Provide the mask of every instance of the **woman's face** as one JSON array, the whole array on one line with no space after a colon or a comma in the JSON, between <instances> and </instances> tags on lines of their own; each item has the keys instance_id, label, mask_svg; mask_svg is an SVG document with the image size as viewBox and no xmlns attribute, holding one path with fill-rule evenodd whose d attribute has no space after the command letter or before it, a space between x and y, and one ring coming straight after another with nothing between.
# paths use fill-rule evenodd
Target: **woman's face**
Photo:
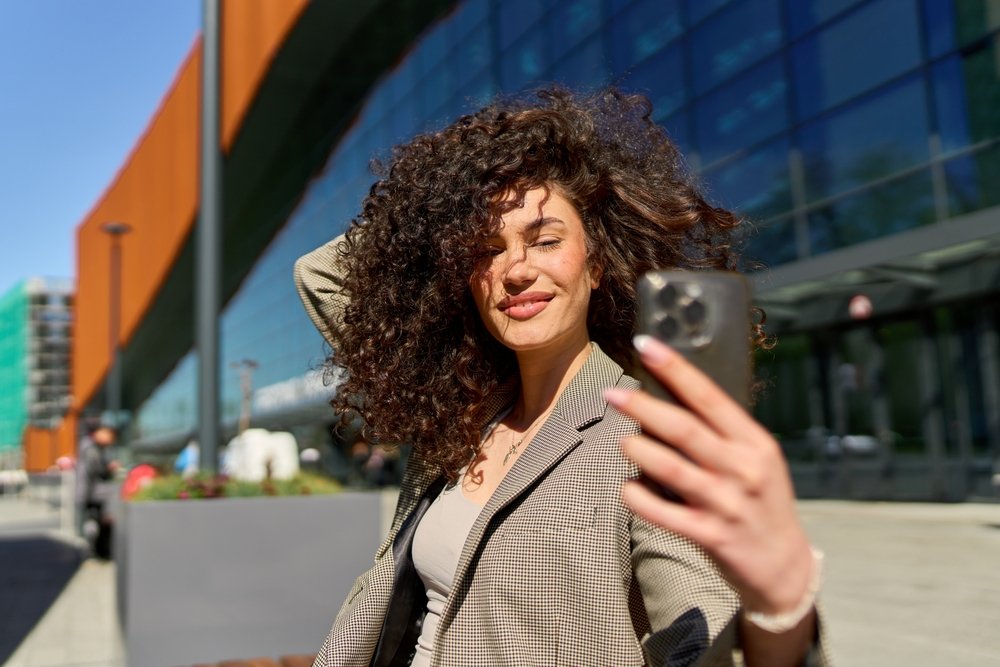
<instances>
[{"instance_id":1,"label":"woman's face","mask_svg":"<svg viewBox=\"0 0 1000 667\"><path fill-rule=\"evenodd\" d=\"M591 291L598 286L600 274L588 265L585 233L582 221L574 206L554 188L539 188L527 191L523 204L502 216L502 225L497 234L488 240L484 255L470 281L471 291L481 318L487 329L497 340L515 352L549 349L554 352L584 344L588 341L587 315Z\"/></svg>"}]
</instances>

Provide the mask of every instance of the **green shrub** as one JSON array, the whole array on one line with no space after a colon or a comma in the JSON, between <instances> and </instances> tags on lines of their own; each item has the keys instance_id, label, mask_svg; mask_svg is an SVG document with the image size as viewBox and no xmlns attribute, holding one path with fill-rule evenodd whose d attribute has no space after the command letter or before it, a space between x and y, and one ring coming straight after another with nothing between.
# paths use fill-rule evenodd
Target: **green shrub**
<instances>
[{"instance_id":1,"label":"green shrub","mask_svg":"<svg viewBox=\"0 0 1000 667\"><path fill-rule=\"evenodd\" d=\"M176 475L156 477L149 482L132 497L133 501L206 499L230 497L321 495L339 492L342 488L340 484L334 480L314 473L301 473L288 480L270 479L255 482L232 479L224 475L199 475L186 479Z\"/></svg>"}]
</instances>

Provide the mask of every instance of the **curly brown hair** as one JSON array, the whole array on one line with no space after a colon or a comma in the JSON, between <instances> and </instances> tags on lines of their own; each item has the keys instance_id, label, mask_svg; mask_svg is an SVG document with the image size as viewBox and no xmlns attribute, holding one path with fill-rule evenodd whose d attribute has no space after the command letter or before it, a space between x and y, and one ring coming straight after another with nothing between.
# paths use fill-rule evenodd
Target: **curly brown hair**
<instances>
[{"instance_id":1,"label":"curly brown hair","mask_svg":"<svg viewBox=\"0 0 1000 667\"><path fill-rule=\"evenodd\" d=\"M346 379L333 403L339 411L357 410L367 423L368 437L384 442L410 443L452 480L479 450L486 400L517 374L515 356L487 333L472 301L469 284L481 247L501 224L500 216L534 187L554 187L576 207L585 226L589 261L602 269L600 286L592 293L588 322L590 337L623 366L631 365L631 343L636 314L635 281L646 271L661 268L736 269L733 235L741 222L733 213L711 206L695 186L680 153L663 129L652 121L649 100L610 89L585 97L555 87L524 97L501 99L437 132L426 133L395 149L387 166L376 167L380 174L347 234L343 254L346 294L350 300L331 362L346 369Z\"/></svg>"}]
</instances>

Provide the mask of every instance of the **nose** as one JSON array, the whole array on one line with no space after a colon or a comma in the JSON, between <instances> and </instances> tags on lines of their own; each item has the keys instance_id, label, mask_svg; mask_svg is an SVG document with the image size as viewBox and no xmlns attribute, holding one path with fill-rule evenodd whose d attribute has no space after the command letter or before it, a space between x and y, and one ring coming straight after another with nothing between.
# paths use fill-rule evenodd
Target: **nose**
<instances>
[{"instance_id":1,"label":"nose","mask_svg":"<svg viewBox=\"0 0 1000 667\"><path fill-rule=\"evenodd\" d=\"M516 287L531 284L537 277L537 271L530 259L527 246L523 245L509 252L508 263L503 272L503 281L506 286Z\"/></svg>"}]
</instances>

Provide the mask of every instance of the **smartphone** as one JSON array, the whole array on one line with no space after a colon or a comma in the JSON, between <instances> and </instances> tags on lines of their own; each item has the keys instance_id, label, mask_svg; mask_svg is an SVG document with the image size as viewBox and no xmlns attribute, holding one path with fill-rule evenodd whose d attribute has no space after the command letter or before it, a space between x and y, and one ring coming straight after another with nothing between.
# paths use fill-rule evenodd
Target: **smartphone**
<instances>
[{"instance_id":1,"label":"smartphone","mask_svg":"<svg viewBox=\"0 0 1000 667\"><path fill-rule=\"evenodd\" d=\"M637 284L638 312L636 333L650 335L664 342L683 355L704 372L744 407L749 406L751 387L751 303L749 282L739 273L716 271L653 271L645 274ZM639 362L637 377L649 393L677 402L664 386L649 375Z\"/></svg>"}]
</instances>

